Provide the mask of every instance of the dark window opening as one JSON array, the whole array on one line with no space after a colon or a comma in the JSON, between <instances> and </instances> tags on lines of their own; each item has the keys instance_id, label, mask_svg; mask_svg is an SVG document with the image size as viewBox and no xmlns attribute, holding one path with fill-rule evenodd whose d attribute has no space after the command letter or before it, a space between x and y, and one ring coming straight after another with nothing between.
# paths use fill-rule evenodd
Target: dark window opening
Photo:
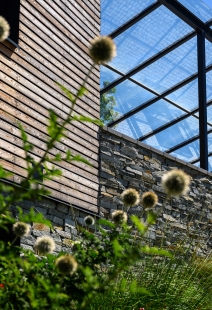
<instances>
[{"instance_id":1,"label":"dark window opening","mask_svg":"<svg viewBox=\"0 0 212 310\"><path fill-rule=\"evenodd\" d=\"M10 26L10 34L9 39L13 41L14 43L18 44L19 30L19 20L20 4L20 0L0 0L0 16L2 16L6 19Z\"/></svg>"}]
</instances>

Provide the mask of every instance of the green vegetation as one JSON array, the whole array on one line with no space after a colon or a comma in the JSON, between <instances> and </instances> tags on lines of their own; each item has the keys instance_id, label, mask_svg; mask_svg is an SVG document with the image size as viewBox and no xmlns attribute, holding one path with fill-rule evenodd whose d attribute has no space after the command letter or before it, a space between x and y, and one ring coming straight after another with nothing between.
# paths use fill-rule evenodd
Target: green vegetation
<instances>
[{"instance_id":1,"label":"green vegetation","mask_svg":"<svg viewBox=\"0 0 212 310\"><path fill-rule=\"evenodd\" d=\"M96 235L87 229L81 229L78 242L73 240L72 255L60 252L58 256L51 254L55 247L54 241L50 237L38 238L35 244L36 253L44 256L40 256L14 245L17 237L26 236L30 229L25 223L37 222L46 224L52 229L51 223L33 209L27 214L23 214L22 209L17 207L18 215L18 223L11 215L9 208L26 199L37 199L49 193L39 180L47 180L61 175L61 171L55 168L54 164L63 160L70 162L75 161L90 164L87 160L78 155L72 154L69 149L63 159L60 153L50 156L50 151L65 135L67 125L73 122L89 122L102 126L101 121L84 116L74 115L76 101L86 93L85 84L95 64L94 62L83 82L75 95L62 85L57 84L70 100L70 109L65 120L61 119L53 110L49 111L49 122L47 127L48 139L43 156L37 161L31 156L34 146L29 140L22 126L19 125L25 157L26 173L19 185L7 185L4 181L0 182L0 228L8 231L12 225L15 236L12 242L0 241L0 309L7 310L83 310L107 310L141 309L150 310L166 309L171 310L212 310L211 292L212 288L212 262L210 256L203 258L198 257L192 247L188 247L188 238L184 246L176 244L174 249L157 248L148 245L147 233L151 225L155 224L157 217L153 211L145 211L146 223L134 215L130 217L130 226L128 226L127 219L128 214L121 210L112 215L113 222L101 219L96 224ZM174 170L168 173L162 180L162 184L168 195L180 195L188 190L190 179L183 171ZM95 57L96 63L102 63L115 55L115 48L112 41L101 37L93 42L95 48L91 54ZM118 117L118 113L113 110L116 103L113 94L117 91L113 88L101 97L101 119L106 124ZM138 192L133 189L126 189L121 196L124 205L128 208L138 204L140 199ZM143 206L153 210L157 201L156 194L148 193L142 196ZM0 166L0 179L5 181L10 175ZM87 227L92 224L94 219L87 217L86 222ZM38 178L32 178L36 173Z\"/></svg>"},{"instance_id":2,"label":"green vegetation","mask_svg":"<svg viewBox=\"0 0 212 310\"><path fill-rule=\"evenodd\" d=\"M113 288L109 290L106 294L96 297L89 310L111 310L115 309L126 310L138 310L143 308L147 310L167 309L172 310L208 310L212 309L212 301L211 297L212 283L212 262L211 257L204 258L199 258L195 255L190 253L185 249L181 249L182 253L180 254L176 251L173 255L173 259L157 257L152 257L145 255L140 262L136 264L127 271L122 273ZM143 287L149 291L152 295L148 295L143 292L138 292L133 289L133 285L136 280L138 287Z\"/></svg>"},{"instance_id":3,"label":"green vegetation","mask_svg":"<svg viewBox=\"0 0 212 310\"><path fill-rule=\"evenodd\" d=\"M118 118L119 114L118 112L114 111L114 107L116 106L116 100L114 96L112 95L116 93L116 88L114 87L102 95L100 99L100 118L104 125L106 125L115 120ZM104 82L104 87L110 84L109 82L105 81Z\"/></svg>"}]
</instances>

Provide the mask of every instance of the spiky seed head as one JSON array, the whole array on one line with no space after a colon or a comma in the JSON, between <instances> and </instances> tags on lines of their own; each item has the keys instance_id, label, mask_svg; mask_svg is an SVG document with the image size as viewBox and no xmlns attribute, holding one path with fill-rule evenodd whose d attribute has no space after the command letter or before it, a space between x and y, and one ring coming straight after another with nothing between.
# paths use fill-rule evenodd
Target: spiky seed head
<instances>
[{"instance_id":1,"label":"spiky seed head","mask_svg":"<svg viewBox=\"0 0 212 310\"><path fill-rule=\"evenodd\" d=\"M56 260L56 267L57 267L59 272L64 275L71 275L77 271L78 266L77 262L73 256L69 255L64 255L60 257Z\"/></svg>"},{"instance_id":2,"label":"spiky seed head","mask_svg":"<svg viewBox=\"0 0 212 310\"><path fill-rule=\"evenodd\" d=\"M129 188L130 189L126 189L121 195L121 198L123 202L123 204L127 207L132 207L139 204L140 200L140 198L139 194L135 189Z\"/></svg>"},{"instance_id":3,"label":"spiky seed head","mask_svg":"<svg viewBox=\"0 0 212 310\"><path fill-rule=\"evenodd\" d=\"M7 39L10 33L10 27L8 23L4 17L0 16L0 42L2 42Z\"/></svg>"},{"instance_id":4,"label":"spiky seed head","mask_svg":"<svg viewBox=\"0 0 212 310\"><path fill-rule=\"evenodd\" d=\"M72 249L74 251L78 250L80 244L81 246L82 242L81 240L77 240L73 242Z\"/></svg>"},{"instance_id":5,"label":"spiky seed head","mask_svg":"<svg viewBox=\"0 0 212 310\"><path fill-rule=\"evenodd\" d=\"M48 236L40 236L42 237L38 237L36 241L34 246L34 250L40 255L45 255L53 252L55 248L55 243L52 237Z\"/></svg>"},{"instance_id":6,"label":"spiky seed head","mask_svg":"<svg viewBox=\"0 0 212 310\"><path fill-rule=\"evenodd\" d=\"M171 171L166 173L162 178L162 185L164 189L168 196L179 196L185 194L189 189L190 182L191 180L190 176L185 173L184 171L180 170L173 170Z\"/></svg>"},{"instance_id":7,"label":"spiky seed head","mask_svg":"<svg viewBox=\"0 0 212 310\"><path fill-rule=\"evenodd\" d=\"M86 226L90 226L94 225L95 221L93 217L89 215L84 218L84 222Z\"/></svg>"},{"instance_id":8,"label":"spiky seed head","mask_svg":"<svg viewBox=\"0 0 212 310\"><path fill-rule=\"evenodd\" d=\"M120 210L118 210L112 213L112 219L114 223L114 224L119 225L123 224L127 222L127 215L124 211Z\"/></svg>"},{"instance_id":9,"label":"spiky seed head","mask_svg":"<svg viewBox=\"0 0 212 310\"><path fill-rule=\"evenodd\" d=\"M141 202L144 208L144 209L149 208L154 208L158 202L158 197L155 193L150 191L151 192L146 192L142 195Z\"/></svg>"},{"instance_id":10,"label":"spiky seed head","mask_svg":"<svg viewBox=\"0 0 212 310\"><path fill-rule=\"evenodd\" d=\"M89 48L89 53L90 57L94 60L94 62L99 64L106 63L112 60L116 55L116 46L112 39L110 37L104 36L99 36L97 37L91 41L91 44Z\"/></svg>"},{"instance_id":11,"label":"spiky seed head","mask_svg":"<svg viewBox=\"0 0 212 310\"><path fill-rule=\"evenodd\" d=\"M15 222L17 223L13 224L13 228L12 228L14 233L15 233L16 236L21 237L27 236L29 234L30 228L29 224L22 222Z\"/></svg>"}]
</instances>

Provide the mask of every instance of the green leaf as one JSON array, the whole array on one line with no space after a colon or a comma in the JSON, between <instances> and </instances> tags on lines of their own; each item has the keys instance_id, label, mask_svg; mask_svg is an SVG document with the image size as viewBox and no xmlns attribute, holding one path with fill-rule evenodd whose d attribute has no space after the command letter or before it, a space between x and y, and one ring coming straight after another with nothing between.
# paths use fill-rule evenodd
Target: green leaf
<instances>
[{"instance_id":1,"label":"green leaf","mask_svg":"<svg viewBox=\"0 0 212 310\"><path fill-rule=\"evenodd\" d=\"M78 92L78 96L81 97L85 94L89 92L88 91L84 86L81 86Z\"/></svg>"},{"instance_id":2,"label":"green leaf","mask_svg":"<svg viewBox=\"0 0 212 310\"><path fill-rule=\"evenodd\" d=\"M66 157L65 160L70 161L73 156L72 155L70 150L69 149L66 153Z\"/></svg>"},{"instance_id":3,"label":"green leaf","mask_svg":"<svg viewBox=\"0 0 212 310\"><path fill-rule=\"evenodd\" d=\"M58 82L56 82L56 83L66 95L68 97L71 102L73 102L75 100L75 96L64 86Z\"/></svg>"},{"instance_id":4,"label":"green leaf","mask_svg":"<svg viewBox=\"0 0 212 310\"><path fill-rule=\"evenodd\" d=\"M14 174L7 172L0 164L0 178L6 178L11 176Z\"/></svg>"},{"instance_id":5,"label":"green leaf","mask_svg":"<svg viewBox=\"0 0 212 310\"><path fill-rule=\"evenodd\" d=\"M99 219L97 223L98 225L102 225L107 226L111 228L115 228L116 227L115 224L114 224L111 222L105 219Z\"/></svg>"},{"instance_id":6,"label":"green leaf","mask_svg":"<svg viewBox=\"0 0 212 310\"><path fill-rule=\"evenodd\" d=\"M21 132L21 137L24 143L26 143L28 140L27 134L25 132L23 126L19 123L18 122L18 126Z\"/></svg>"},{"instance_id":7,"label":"green leaf","mask_svg":"<svg viewBox=\"0 0 212 310\"><path fill-rule=\"evenodd\" d=\"M147 228L146 227L137 216L133 215L132 217L131 215L131 219L132 221L140 232L143 234L145 231L146 233Z\"/></svg>"},{"instance_id":8,"label":"green leaf","mask_svg":"<svg viewBox=\"0 0 212 310\"><path fill-rule=\"evenodd\" d=\"M154 247L145 246L141 248L141 251L145 253L155 255L162 256L166 256L172 258L173 256L169 251L162 249L158 249L160 248Z\"/></svg>"},{"instance_id":9,"label":"green leaf","mask_svg":"<svg viewBox=\"0 0 212 310\"><path fill-rule=\"evenodd\" d=\"M149 211L147 215L147 223L151 225L154 225L156 221L157 215L151 211Z\"/></svg>"},{"instance_id":10,"label":"green leaf","mask_svg":"<svg viewBox=\"0 0 212 310\"><path fill-rule=\"evenodd\" d=\"M74 115L73 117L72 115L72 120L76 121L87 122L97 124L99 126L103 127L103 123L102 121L98 119L94 119L89 117L80 115L81 116Z\"/></svg>"},{"instance_id":11,"label":"green leaf","mask_svg":"<svg viewBox=\"0 0 212 310\"><path fill-rule=\"evenodd\" d=\"M36 212L34 208L31 208L28 214L24 214L22 208L18 207L17 206L18 211L18 215L19 221L28 223L31 222L42 223L50 227L52 227L52 223L44 218L42 213Z\"/></svg>"},{"instance_id":12,"label":"green leaf","mask_svg":"<svg viewBox=\"0 0 212 310\"><path fill-rule=\"evenodd\" d=\"M117 239L115 239L114 241L113 239L113 243L112 241L114 252L116 257L118 257L122 256L124 249L119 243Z\"/></svg>"},{"instance_id":13,"label":"green leaf","mask_svg":"<svg viewBox=\"0 0 212 310\"><path fill-rule=\"evenodd\" d=\"M134 280L130 283L130 292L134 293L137 292L137 282L138 281Z\"/></svg>"},{"instance_id":14,"label":"green leaf","mask_svg":"<svg viewBox=\"0 0 212 310\"><path fill-rule=\"evenodd\" d=\"M61 154L59 153L57 154L56 154L53 160L56 161L61 161L62 159Z\"/></svg>"},{"instance_id":15,"label":"green leaf","mask_svg":"<svg viewBox=\"0 0 212 310\"><path fill-rule=\"evenodd\" d=\"M86 159L83 157L79 155L76 155L72 157L71 161L75 161L82 162L90 166L92 166L90 162Z\"/></svg>"},{"instance_id":16,"label":"green leaf","mask_svg":"<svg viewBox=\"0 0 212 310\"><path fill-rule=\"evenodd\" d=\"M121 281L120 286L120 291L123 292L126 290L127 283L127 279L125 278L124 277Z\"/></svg>"}]
</instances>

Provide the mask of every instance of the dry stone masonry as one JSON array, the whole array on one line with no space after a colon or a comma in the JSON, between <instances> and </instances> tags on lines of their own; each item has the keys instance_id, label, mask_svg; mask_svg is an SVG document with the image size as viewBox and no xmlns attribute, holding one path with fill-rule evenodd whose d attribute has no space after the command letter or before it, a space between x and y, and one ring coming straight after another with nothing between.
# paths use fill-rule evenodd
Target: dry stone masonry
<instances>
[{"instance_id":1,"label":"dry stone masonry","mask_svg":"<svg viewBox=\"0 0 212 310\"><path fill-rule=\"evenodd\" d=\"M136 188L142 196L144 192L152 190L158 195L159 202L155 209L158 214L158 219L155 225L149 231L149 237L154 244L165 244L171 247L174 243L179 242L188 238L197 249L198 253L205 253L211 249L212 245L212 173L208 172L160 151L152 148L140 142L115 131L106 127L100 132L100 166L100 209L106 218L110 218L111 213L115 210L124 208L119 195L127 188ZM172 169L181 169L191 176L192 180L190 190L186 196L173 198L167 202L162 206L165 200L166 196L161 185L161 176ZM137 215L145 220L145 214L141 204L129 210L129 212Z\"/></svg>"},{"instance_id":2,"label":"dry stone masonry","mask_svg":"<svg viewBox=\"0 0 212 310\"><path fill-rule=\"evenodd\" d=\"M152 190L158 195L159 202L155 209L158 214L156 225L152 226L149 231L148 236L151 243L158 245L164 244L169 247L188 238L197 250L199 254L205 254L212 248L212 173L203 170L167 154L152 148L131 138L121 134L109 128L105 127L100 131L100 167L99 212L96 216L111 218L111 213L115 210L124 209L120 196L123 191L128 188L133 188L138 190L141 195L145 192ZM53 224L54 229L52 231L43 224L31 223L31 233L28 237L22 238L21 244L24 248L32 250L36 239L41 235L51 235L55 241L57 246L55 252L57 253L61 251L70 252L74 241L79 239L77 225L84 226L84 217L89 214L86 210L74 208L74 215L72 210L68 204L63 204L52 199L44 199L41 201L26 201L19 204L23 209L27 213L31 207L35 207L37 211L43 213L46 219L50 220ZM161 175L172 169L181 169L191 176L192 180L190 190L186 196L178 197L165 202L166 196L161 185ZM145 221L145 213L141 204L129 210L129 214L135 214ZM11 208L15 213L15 208Z\"/></svg>"}]
</instances>

